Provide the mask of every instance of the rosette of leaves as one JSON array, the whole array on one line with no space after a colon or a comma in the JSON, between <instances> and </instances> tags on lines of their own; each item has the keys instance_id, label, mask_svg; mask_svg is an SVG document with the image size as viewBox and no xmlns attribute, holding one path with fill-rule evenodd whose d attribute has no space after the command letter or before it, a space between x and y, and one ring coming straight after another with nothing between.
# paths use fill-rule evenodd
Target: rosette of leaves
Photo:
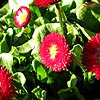
<instances>
[{"instance_id":1,"label":"rosette of leaves","mask_svg":"<svg viewBox=\"0 0 100 100\"><path fill-rule=\"evenodd\" d=\"M88 29L94 32L99 32L100 30L100 5L98 3L94 2L85 2L77 11L76 15L78 20L79 20L79 22L83 27Z\"/></svg>"}]
</instances>

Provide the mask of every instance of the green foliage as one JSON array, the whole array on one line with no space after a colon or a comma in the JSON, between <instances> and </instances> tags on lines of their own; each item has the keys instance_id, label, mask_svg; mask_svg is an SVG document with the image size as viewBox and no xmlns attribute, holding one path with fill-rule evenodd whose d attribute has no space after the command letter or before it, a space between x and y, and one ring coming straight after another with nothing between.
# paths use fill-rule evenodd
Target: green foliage
<instances>
[{"instance_id":1,"label":"green foliage","mask_svg":"<svg viewBox=\"0 0 100 100\"><path fill-rule=\"evenodd\" d=\"M5 66L9 71L12 75L14 79L14 84L17 89L16 93L18 97L11 99L14 100L100 100L99 92L97 94L96 90L100 92L99 83L100 82L95 79L95 74L91 73L92 72L87 72L87 69L81 64L82 60L82 55L83 49L85 44L91 37L96 35L97 27L99 31L100 29L100 9L99 4L97 4L92 7L87 8L80 12L80 8L83 4L85 2L89 0L62 0L55 4L42 8L40 8L34 4L34 0L8 0L7 4L4 5L0 10L0 66ZM41 43L46 35L47 35L52 32L56 32L65 36L66 41L70 48L70 52L72 53L72 62L70 66L64 71L58 73L54 72L47 68L46 67L41 60L40 55L40 47ZM14 15L17 9L22 5L25 6L29 7L29 8L31 12L31 17L29 22L26 26L21 28L17 28L14 23ZM95 20L97 20L99 24L95 24ZM100 1L98 0L94 0L98 2Z\"/></svg>"},{"instance_id":2,"label":"green foliage","mask_svg":"<svg viewBox=\"0 0 100 100\"><path fill-rule=\"evenodd\" d=\"M11 72L9 73L13 73L12 69L13 65L13 56L11 54L7 53L1 53L0 56L0 65L5 66L6 66L6 68Z\"/></svg>"},{"instance_id":3,"label":"green foliage","mask_svg":"<svg viewBox=\"0 0 100 100\"><path fill-rule=\"evenodd\" d=\"M32 93L34 93L38 99L42 100L46 100L46 90L44 90L38 86L32 90Z\"/></svg>"},{"instance_id":4,"label":"green foliage","mask_svg":"<svg viewBox=\"0 0 100 100\"><path fill-rule=\"evenodd\" d=\"M94 32L99 32L100 30L100 26L99 28L100 24L100 21L99 16L100 18L100 13L99 8L100 10L100 5L99 4L94 2L94 3L89 4L91 3L86 3L83 5L78 9L76 14L78 19L80 20L80 22L82 25L83 26L88 29L92 30ZM88 20L88 24L87 22ZM96 29L95 27L96 25Z\"/></svg>"},{"instance_id":5,"label":"green foliage","mask_svg":"<svg viewBox=\"0 0 100 100\"><path fill-rule=\"evenodd\" d=\"M36 73L37 79L40 80L40 81L45 83L50 84L53 82L54 82L53 77L54 74L49 70L46 68L45 67L44 65L43 65L39 62L35 60L33 60L32 63L33 68Z\"/></svg>"}]
</instances>

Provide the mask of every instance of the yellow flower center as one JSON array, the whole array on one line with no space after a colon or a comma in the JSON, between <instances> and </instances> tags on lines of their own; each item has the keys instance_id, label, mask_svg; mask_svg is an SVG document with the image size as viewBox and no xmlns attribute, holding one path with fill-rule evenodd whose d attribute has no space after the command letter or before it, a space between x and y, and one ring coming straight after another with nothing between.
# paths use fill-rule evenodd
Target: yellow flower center
<instances>
[{"instance_id":1,"label":"yellow flower center","mask_svg":"<svg viewBox=\"0 0 100 100\"><path fill-rule=\"evenodd\" d=\"M19 23L22 23L26 21L27 15L27 10L26 12L23 8L21 13L21 11L17 13L20 13L18 15L20 16L17 16L17 19Z\"/></svg>"},{"instance_id":2,"label":"yellow flower center","mask_svg":"<svg viewBox=\"0 0 100 100\"><path fill-rule=\"evenodd\" d=\"M50 55L52 59L54 59L57 53L57 49L58 51L57 46L56 44L52 44L49 50L50 50Z\"/></svg>"}]
</instances>

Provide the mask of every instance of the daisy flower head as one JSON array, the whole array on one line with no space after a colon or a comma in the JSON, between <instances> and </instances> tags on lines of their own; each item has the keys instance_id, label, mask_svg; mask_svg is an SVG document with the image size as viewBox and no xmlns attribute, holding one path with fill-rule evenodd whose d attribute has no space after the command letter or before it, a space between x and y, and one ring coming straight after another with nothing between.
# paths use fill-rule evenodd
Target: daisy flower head
<instances>
[{"instance_id":1,"label":"daisy flower head","mask_svg":"<svg viewBox=\"0 0 100 100\"><path fill-rule=\"evenodd\" d=\"M0 66L0 100L11 100L11 98L16 97L16 94L13 93L17 90L14 88L14 86L12 82L13 82L13 79L11 75L7 70L5 67Z\"/></svg>"},{"instance_id":2,"label":"daisy flower head","mask_svg":"<svg viewBox=\"0 0 100 100\"><path fill-rule=\"evenodd\" d=\"M29 8L24 6L21 6L16 12L14 15L14 21L15 25L19 28L21 28L25 26L26 26L30 19L30 15L31 15Z\"/></svg>"},{"instance_id":3,"label":"daisy flower head","mask_svg":"<svg viewBox=\"0 0 100 100\"><path fill-rule=\"evenodd\" d=\"M69 50L69 46L66 42L66 40L64 36L60 34L55 32L51 32L51 33L44 37L44 38L40 46L40 56L42 61L45 66L55 72L61 72L62 70L66 70L67 66L69 66L71 62L71 59L70 59L72 55Z\"/></svg>"},{"instance_id":4,"label":"daisy flower head","mask_svg":"<svg viewBox=\"0 0 100 100\"><path fill-rule=\"evenodd\" d=\"M38 7L43 7L48 6L59 1L60 0L34 0L35 5L40 6Z\"/></svg>"},{"instance_id":5,"label":"daisy flower head","mask_svg":"<svg viewBox=\"0 0 100 100\"><path fill-rule=\"evenodd\" d=\"M88 41L84 47L83 51L82 62L85 67L86 65L87 70L90 72L94 73L97 80L100 80L100 34L99 33L95 35L97 36L94 36Z\"/></svg>"}]
</instances>

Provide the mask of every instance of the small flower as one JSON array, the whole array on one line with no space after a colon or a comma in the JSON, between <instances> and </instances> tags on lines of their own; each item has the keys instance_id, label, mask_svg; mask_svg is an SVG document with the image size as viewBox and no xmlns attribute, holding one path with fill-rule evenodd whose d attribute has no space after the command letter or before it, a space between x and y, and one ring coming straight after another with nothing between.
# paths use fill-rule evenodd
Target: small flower
<instances>
[{"instance_id":1,"label":"small flower","mask_svg":"<svg viewBox=\"0 0 100 100\"><path fill-rule=\"evenodd\" d=\"M96 36L94 36L91 38L92 39L88 41L84 47L83 51L83 55L82 62L85 67L86 65L86 67L89 72L93 72L96 76L97 80L100 80L100 34L96 34Z\"/></svg>"},{"instance_id":2,"label":"small flower","mask_svg":"<svg viewBox=\"0 0 100 100\"><path fill-rule=\"evenodd\" d=\"M51 4L58 2L60 0L34 0L35 5L40 6L38 7L42 7L49 6Z\"/></svg>"},{"instance_id":3,"label":"small flower","mask_svg":"<svg viewBox=\"0 0 100 100\"><path fill-rule=\"evenodd\" d=\"M0 100L9 100L14 97L16 97L16 94L13 93L17 90L14 88L13 82L12 84L13 81L13 78L12 77L5 67L0 66Z\"/></svg>"},{"instance_id":4,"label":"small flower","mask_svg":"<svg viewBox=\"0 0 100 100\"><path fill-rule=\"evenodd\" d=\"M52 71L59 72L63 70L66 70L67 66L69 66L71 62L71 58L70 60L72 54L69 52L69 46L70 45L66 44L66 40L64 36L55 32L52 32L46 36L45 37L42 42L40 46L40 56L42 60L46 67L52 70Z\"/></svg>"},{"instance_id":5,"label":"small flower","mask_svg":"<svg viewBox=\"0 0 100 100\"><path fill-rule=\"evenodd\" d=\"M26 6L21 6L16 12L14 16L14 22L17 27L21 28L25 26L26 26L30 19L30 12L29 8L25 7Z\"/></svg>"}]
</instances>

